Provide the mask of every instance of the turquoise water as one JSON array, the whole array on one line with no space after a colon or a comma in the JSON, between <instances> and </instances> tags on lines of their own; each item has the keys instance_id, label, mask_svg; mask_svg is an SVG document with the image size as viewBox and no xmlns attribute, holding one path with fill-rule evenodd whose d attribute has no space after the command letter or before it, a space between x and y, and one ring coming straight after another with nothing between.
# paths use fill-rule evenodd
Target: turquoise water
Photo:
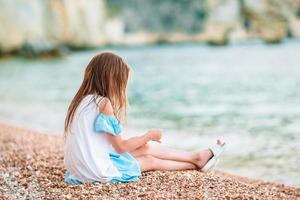
<instances>
[{"instance_id":1,"label":"turquoise water","mask_svg":"<svg viewBox=\"0 0 300 200\"><path fill-rule=\"evenodd\" d=\"M130 103L127 130L128 136L141 133L152 127L161 127L164 131L164 145L187 149L194 149L206 147L214 142L215 138L222 137L227 143L227 150L217 168L233 173L293 185L300 186L300 43L296 41L288 41L279 45L266 45L257 43L227 46L218 48L193 44L113 48L111 49L124 56L132 67L132 74L129 87L129 99ZM81 82L84 69L90 59L98 50L73 53L63 58L30 60L19 58L8 58L0 60L0 121L17 124L49 133L61 133L63 128L63 121L68 104Z\"/></svg>"}]
</instances>

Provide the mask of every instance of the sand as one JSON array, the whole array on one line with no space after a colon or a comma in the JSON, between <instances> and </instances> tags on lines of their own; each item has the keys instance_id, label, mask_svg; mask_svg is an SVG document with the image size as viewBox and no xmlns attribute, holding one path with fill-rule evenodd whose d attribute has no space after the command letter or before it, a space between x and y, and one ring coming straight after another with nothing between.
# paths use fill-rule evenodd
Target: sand
<instances>
[{"instance_id":1,"label":"sand","mask_svg":"<svg viewBox=\"0 0 300 200\"><path fill-rule=\"evenodd\" d=\"M0 199L300 199L300 188L291 187L282 184L278 184L236 176L219 171L213 171L207 174L199 172L195 170L170 172L159 171L144 173L139 181L134 183L123 183L109 184L103 183L74 185L64 183L63 177L65 170L63 163L63 138L59 136L48 135L0 123Z\"/></svg>"}]
</instances>

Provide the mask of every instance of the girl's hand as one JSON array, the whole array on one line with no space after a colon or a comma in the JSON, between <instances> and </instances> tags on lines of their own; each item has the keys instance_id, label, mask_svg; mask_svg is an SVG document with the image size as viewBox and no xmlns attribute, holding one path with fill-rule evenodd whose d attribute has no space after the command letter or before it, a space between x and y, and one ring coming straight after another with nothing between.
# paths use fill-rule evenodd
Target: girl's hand
<instances>
[{"instance_id":1,"label":"girl's hand","mask_svg":"<svg viewBox=\"0 0 300 200\"><path fill-rule=\"evenodd\" d=\"M159 129L155 128L156 129L151 129L146 133L148 136L150 140L155 141L161 143L162 131L163 130Z\"/></svg>"}]
</instances>

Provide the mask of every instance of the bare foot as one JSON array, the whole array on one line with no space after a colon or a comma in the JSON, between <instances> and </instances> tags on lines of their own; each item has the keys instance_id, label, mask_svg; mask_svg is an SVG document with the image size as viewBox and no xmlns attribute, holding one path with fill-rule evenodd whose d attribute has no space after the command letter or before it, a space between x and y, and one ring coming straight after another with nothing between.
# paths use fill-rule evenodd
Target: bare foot
<instances>
[{"instance_id":1,"label":"bare foot","mask_svg":"<svg viewBox=\"0 0 300 200\"><path fill-rule=\"evenodd\" d=\"M204 149L206 150L202 150L195 153L195 159L194 163L200 170L213 156L213 154L211 150L209 149Z\"/></svg>"},{"instance_id":2,"label":"bare foot","mask_svg":"<svg viewBox=\"0 0 300 200\"><path fill-rule=\"evenodd\" d=\"M204 150L200 150L202 151L195 152L195 159L194 164L200 169L213 157L213 153L210 149L206 149ZM223 144L219 138L217 141L218 146L219 145L223 145L224 143Z\"/></svg>"}]
</instances>

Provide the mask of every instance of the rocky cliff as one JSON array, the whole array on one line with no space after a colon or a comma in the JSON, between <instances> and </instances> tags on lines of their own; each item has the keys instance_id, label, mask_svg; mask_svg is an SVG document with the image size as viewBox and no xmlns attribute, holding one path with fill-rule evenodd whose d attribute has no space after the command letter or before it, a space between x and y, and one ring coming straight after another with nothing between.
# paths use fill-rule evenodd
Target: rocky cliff
<instances>
[{"instance_id":1,"label":"rocky cliff","mask_svg":"<svg viewBox=\"0 0 300 200\"><path fill-rule=\"evenodd\" d=\"M174 1L170 0L162 1L153 0L149 1L130 0L126 1L90 0L13 0L0 0L0 54L17 53L32 56L48 53L55 53L65 49L72 49L98 47L104 44L139 44L157 42L205 41L214 44L222 45L233 40L241 40L253 38L260 38L269 43L279 42L285 37L300 37L300 0L196 0L189 2ZM108 13L110 2L114 2L114 6L119 5L113 16ZM128 31L128 23L132 31ZM135 1L140 2L135 5Z\"/></svg>"},{"instance_id":2,"label":"rocky cliff","mask_svg":"<svg viewBox=\"0 0 300 200\"><path fill-rule=\"evenodd\" d=\"M251 38L260 38L269 43L279 42L286 37L300 37L300 0L212 0L208 2L209 16L207 22L205 32L206 38L210 43L217 44L223 44L230 40L235 40Z\"/></svg>"},{"instance_id":3,"label":"rocky cliff","mask_svg":"<svg viewBox=\"0 0 300 200\"><path fill-rule=\"evenodd\" d=\"M29 1L23 0L0 0L0 49L2 53L6 53L20 51L24 51L33 53L40 53L50 51L58 48L63 45L69 46L74 48L91 47L98 46L104 43L105 39L103 32L105 12L105 6L103 0L33 0Z\"/></svg>"}]
</instances>

